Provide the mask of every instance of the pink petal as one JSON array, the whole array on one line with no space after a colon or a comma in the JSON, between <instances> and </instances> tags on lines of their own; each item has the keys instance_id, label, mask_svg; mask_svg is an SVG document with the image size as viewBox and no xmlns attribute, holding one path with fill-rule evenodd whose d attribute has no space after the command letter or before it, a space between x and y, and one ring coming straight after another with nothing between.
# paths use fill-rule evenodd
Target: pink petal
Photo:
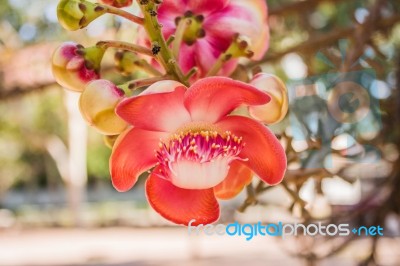
<instances>
[{"instance_id":1,"label":"pink petal","mask_svg":"<svg viewBox=\"0 0 400 266\"><path fill-rule=\"evenodd\" d=\"M198 65L196 59L196 47L197 46L193 45L190 46L184 43L182 43L180 47L179 58L179 65L184 73L186 73L192 69L193 67Z\"/></svg>"},{"instance_id":2,"label":"pink petal","mask_svg":"<svg viewBox=\"0 0 400 266\"><path fill-rule=\"evenodd\" d=\"M175 21L170 15L164 16L163 16L158 13L158 20L161 25L162 23L162 32L166 40L173 34L175 33L176 27ZM138 30L143 34L147 34L143 31L145 30ZM146 36L148 35L144 35Z\"/></svg>"},{"instance_id":3,"label":"pink petal","mask_svg":"<svg viewBox=\"0 0 400 266\"><path fill-rule=\"evenodd\" d=\"M182 16L186 10L186 0L164 0L157 10L158 16L162 18L169 17L173 22L176 16Z\"/></svg>"},{"instance_id":4,"label":"pink petal","mask_svg":"<svg viewBox=\"0 0 400 266\"><path fill-rule=\"evenodd\" d=\"M176 187L169 181L159 177L156 172L160 172L158 166L149 177L146 182L146 194L149 202L153 209L166 219L178 224L188 225L191 220L195 218L195 222L191 223L191 225L208 224L216 221L219 217L219 206L214 194L213 189L198 190L184 189Z\"/></svg>"},{"instance_id":5,"label":"pink petal","mask_svg":"<svg viewBox=\"0 0 400 266\"><path fill-rule=\"evenodd\" d=\"M238 195L243 189L246 186L252 181L252 171L247 167L237 160L231 163L229 172L226 178L221 183L214 187L214 192L216 197L220 199L230 199Z\"/></svg>"},{"instance_id":6,"label":"pink petal","mask_svg":"<svg viewBox=\"0 0 400 266\"><path fill-rule=\"evenodd\" d=\"M153 132L135 128L130 130L129 130L119 136L114 146L110 159L110 169L113 186L114 186L116 190L123 192L129 190L136 182L139 176L157 163L157 159L155 155L155 151L158 147L160 140L166 138L168 134L160 132Z\"/></svg>"},{"instance_id":7,"label":"pink petal","mask_svg":"<svg viewBox=\"0 0 400 266\"><path fill-rule=\"evenodd\" d=\"M183 87L176 87L173 92L157 93L146 95L141 95L124 100L116 107L116 113L127 122L137 128L141 128L146 130L170 132L174 131L185 123L190 121L190 115L183 105L184 96L186 89ZM165 88L168 90L171 88Z\"/></svg>"},{"instance_id":8,"label":"pink petal","mask_svg":"<svg viewBox=\"0 0 400 266\"><path fill-rule=\"evenodd\" d=\"M200 67L199 71L199 75L200 77L204 77L215 63L221 52L213 47L205 38L201 39L198 39L194 45L195 47L195 55L198 67Z\"/></svg>"},{"instance_id":9,"label":"pink petal","mask_svg":"<svg viewBox=\"0 0 400 266\"><path fill-rule=\"evenodd\" d=\"M67 42L65 43L64 43L54 51L53 55L52 60L53 65L64 68L72 58L76 57L77 44L73 42Z\"/></svg>"},{"instance_id":10,"label":"pink petal","mask_svg":"<svg viewBox=\"0 0 400 266\"><path fill-rule=\"evenodd\" d=\"M187 2L188 6L188 10L190 10L196 14L200 14L207 15L210 13L223 9L229 2L231 0L191 0Z\"/></svg>"},{"instance_id":11,"label":"pink petal","mask_svg":"<svg viewBox=\"0 0 400 266\"><path fill-rule=\"evenodd\" d=\"M217 49L219 48L212 43L208 41L213 38L207 38L198 39L194 45L195 47L195 58L197 63L197 67L199 67L199 73L198 77L205 77L209 71L223 51L225 51L227 47L223 49ZM217 75L224 76L229 76L235 69L237 65L237 59L232 59L227 62L224 65Z\"/></svg>"},{"instance_id":12,"label":"pink petal","mask_svg":"<svg viewBox=\"0 0 400 266\"><path fill-rule=\"evenodd\" d=\"M218 55L218 56L228 48L232 40L232 36L228 35L214 35L212 30L208 31L206 27L208 25L205 25L206 35L204 39L206 39L210 45L211 46L219 52Z\"/></svg>"},{"instance_id":13,"label":"pink petal","mask_svg":"<svg viewBox=\"0 0 400 266\"><path fill-rule=\"evenodd\" d=\"M201 76L204 77L214 64L216 59L207 63L206 57L210 58L210 56L205 56L206 51L213 51L213 57L218 58L229 46L232 40L232 36L213 36L210 34L205 37L205 38L197 40L196 45L197 43L197 53L200 59L201 65L205 67L202 67L208 71ZM234 58L229 60L223 65L222 69L218 72L216 76L230 76L236 68L238 63L237 59Z\"/></svg>"},{"instance_id":14,"label":"pink petal","mask_svg":"<svg viewBox=\"0 0 400 266\"><path fill-rule=\"evenodd\" d=\"M209 42L209 38L205 37L207 38L198 39L194 44L190 46L184 43L182 43L180 50L179 63L184 73L186 73L195 66L198 67L198 71L195 76L193 80L197 80L198 78L205 77L208 72L214 64L220 55L226 49L220 49L216 48L213 44ZM237 65L237 60L233 59L225 63L222 69L218 74L224 76L229 76L233 72Z\"/></svg>"},{"instance_id":15,"label":"pink petal","mask_svg":"<svg viewBox=\"0 0 400 266\"><path fill-rule=\"evenodd\" d=\"M213 14L205 21L204 26L206 30L206 33L210 33L214 36L227 36L231 37L234 33L238 33L246 35L250 37L255 36L259 29L258 30L259 23L254 23L254 20L249 12L245 9L230 5L229 7L225 9L220 12Z\"/></svg>"},{"instance_id":16,"label":"pink petal","mask_svg":"<svg viewBox=\"0 0 400 266\"><path fill-rule=\"evenodd\" d=\"M224 118L216 124L219 127L224 130L229 130L238 137L242 137L245 144L245 146L240 155L241 158L249 160L241 162L252 170L265 182L271 185L278 184L283 178L287 167L286 160L286 156L283 148L278 140L271 131L260 123L246 117L238 116L230 116Z\"/></svg>"},{"instance_id":17,"label":"pink petal","mask_svg":"<svg viewBox=\"0 0 400 266\"><path fill-rule=\"evenodd\" d=\"M79 70L78 75L79 77L82 81L87 82L100 78L99 74L95 71L90 69L85 68L87 67L83 67Z\"/></svg>"},{"instance_id":18,"label":"pink petal","mask_svg":"<svg viewBox=\"0 0 400 266\"><path fill-rule=\"evenodd\" d=\"M230 60L226 62L222 68L218 73L217 76L230 76L235 70L236 69L238 64L238 60L236 59L230 59Z\"/></svg>"},{"instance_id":19,"label":"pink petal","mask_svg":"<svg viewBox=\"0 0 400 266\"><path fill-rule=\"evenodd\" d=\"M70 71L77 70L84 66L85 59L83 57L77 56L73 56L70 61L67 63L66 68L66 69Z\"/></svg>"},{"instance_id":20,"label":"pink petal","mask_svg":"<svg viewBox=\"0 0 400 266\"><path fill-rule=\"evenodd\" d=\"M252 59L259 60L265 53L269 45L269 29L267 21L267 7L264 0L251 0L245 1L233 0L226 8L209 16L205 21L204 26L207 34L216 37L221 36L225 36L225 38L221 40L230 42L234 34L237 33L247 36L251 39L251 48L255 54Z\"/></svg>"},{"instance_id":21,"label":"pink petal","mask_svg":"<svg viewBox=\"0 0 400 266\"><path fill-rule=\"evenodd\" d=\"M242 82L223 77L208 77L200 80L196 82L188 89L184 99L184 103L191 116L193 121L205 121L213 123L225 116L242 104L247 105L259 105L267 103L270 101L270 97L266 94L247 84Z\"/></svg>"},{"instance_id":22,"label":"pink petal","mask_svg":"<svg viewBox=\"0 0 400 266\"><path fill-rule=\"evenodd\" d=\"M251 47L254 53L253 60L260 60L268 49L269 47L269 40L270 34L269 36L268 13L268 8L265 0L251 0L247 1L237 0L231 0L232 5L237 7L242 10L247 9L251 15L253 19L253 23L257 24L259 25L259 29L258 33L254 36L249 36L252 40ZM238 32L246 35L245 32Z\"/></svg>"}]
</instances>

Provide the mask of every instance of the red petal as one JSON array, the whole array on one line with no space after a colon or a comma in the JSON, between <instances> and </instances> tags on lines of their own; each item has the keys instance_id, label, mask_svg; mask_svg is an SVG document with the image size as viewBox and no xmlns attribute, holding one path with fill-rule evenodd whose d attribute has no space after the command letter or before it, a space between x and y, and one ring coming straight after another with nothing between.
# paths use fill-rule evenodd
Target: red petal
<instances>
[{"instance_id":1,"label":"red petal","mask_svg":"<svg viewBox=\"0 0 400 266\"><path fill-rule=\"evenodd\" d=\"M238 137L242 137L245 144L245 146L240 155L243 159L247 158L249 160L241 162L252 170L265 182L271 185L279 184L283 178L286 170L286 156L283 148L278 140L271 131L260 123L246 117L236 116L229 116L218 122L217 124L221 129L230 131Z\"/></svg>"},{"instance_id":2,"label":"red petal","mask_svg":"<svg viewBox=\"0 0 400 266\"><path fill-rule=\"evenodd\" d=\"M112 154L110 158L110 169L113 186L117 190L121 192L129 190L136 182L140 174L154 166L157 162L155 152L161 139L168 137L167 133L148 131L136 128L129 130L119 136L114 146Z\"/></svg>"},{"instance_id":3,"label":"red petal","mask_svg":"<svg viewBox=\"0 0 400 266\"><path fill-rule=\"evenodd\" d=\"M186 90L182 87L178 87L172 92L148 94L149 95L141 95L124 100L117 106L116 111L117 114L126 121L131 124L136 128L140 128L152 131L158 131L173 132L183 124L190 121L190 116L183 104L184 95Z\"/></svg>"},{"instance_id":4,"label":"red petal","mask_svg":"<svg viewBox=\"0 0 400 266\"><path fill-rule=\"evenodd\" d=\"M230 199L238 195L246 185L248 185L252 180L252 172L249 168L238 161L235 161L231 163L228 175L223 181L214 188L214 192L216 197L220 199Z\"/></svg>"},{"instance_id":5,"label":"red petal","mask_svg":"<svg viewBox=\"0 0 400 266\"><path fill-rule=\"evenodd\" d=\"M219 205L214 195L213 189L197 190L183 189L175 186L169 181L161 178L155 174L160 170L157 166L149 177L146 182L146 194L149 202L155 211L165 218L177 224L188 225L191 220L195 219L195 221L191 223L191 225L208 224L216 221L219 217Z\"/></svg>"},{"instance_id":6,"label":"red petal","mask_svg":"<svg viewBox=\"0 0 400 266\"><path fill-rule=\"evenodd\" d=\"M189 111L193 121L205 121L213 123L217 121L228 114L236 108L243 104L248 105L259 105L267 103L270 101L270 96L260 91L254 87L242 82L223 77L208 77L200 80L196 82L187 90L184 101L185 105Z\"/></svg>"}]
</instances>

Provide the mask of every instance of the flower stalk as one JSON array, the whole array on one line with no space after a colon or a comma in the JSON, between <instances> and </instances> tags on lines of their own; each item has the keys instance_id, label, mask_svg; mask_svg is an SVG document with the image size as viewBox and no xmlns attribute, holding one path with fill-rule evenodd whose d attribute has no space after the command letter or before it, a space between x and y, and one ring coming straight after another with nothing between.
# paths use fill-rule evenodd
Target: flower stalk
<instances>
[{"instance_id":1,"label":"flower stalk","mask_svg":"<svg viewBox=\"0 0 400 266\"><path fill-rule=\"evenodd\" d=\"M195 67L191 69L185 76L186 79L189 80L190 80L190 78L194 76L198 71L198 69L199 68Z\"/></svg>"},{"instance_id":2,"label":"flower stalk","mask_svg":"<svg viewBox=\"0 0 400 266\"><path fill-rule=\"evenodd\" d=\"M162 26L158 23L156 7L159 1L151 1L137 0L138 3L144 15L144 23L143 25L152 44L152 50L153 56L157 56L158 60L165 70L167 74L172 76L172 78L178 81L187 86L189 85L188 82L179 66L175 58L168 47L167 43L161 31Z\"/></svg>"},{"instance_id":3,"label":"flower stalk","mask_svg":"<svg viewBox=\"0 0 400 266\"><path fill-rule=\"evenodd\" d=\"M97 47L101 47L105 49L110 47L129 51L138 53L154 57L152 50L149 49L145 47L127 42L117 41L101 41L96 44Z\"/></svg>"},{"instance_id":4,"label":"flower stalk","mask_svg":"<svg viewBox=\"0 0 400 266\"><path fill-rule=\"evenodd\" d=\"M144 19L122 9L115 7L107 5L98 4L98 7L104 8L105 12L107 13L116 15L124 18L132 22L137 24L142 25L144 24Z\"/></svg>"},{"instance_id":5,"label":"flower stalk","mask_svg":"<svg viewBox=\"0 0 400 266\"><path fill-rule=\"evenodd\" d=\"M87 68L96 70L98 72L100 71L100 67L105 51L106 50L102 47L94 46L93 47L83 48L85 49L81 50L85 59L85 63Z\"/></svg>"},{"instance_id":6,"label":"flower stalk","mask_svg":"<svg viewBox=\"0 0 400 266\"><path fill-rule=\"evenodd\" d=\"M166 75L164 76L159 76L148 78L138 79L127 83L129 89L132 90L136 90L143 87L148 86L160 81L165 80L170 80L171 78L171 76Z\"/></svg>"},{"instance_id":7,"label":"flower stalk","mask_svg":"<svg viewBox=\"0 0 400 266\"><path fill-rule=\"evenodd\" d=\"M220 55L215 63L212 67L207 74L207 76L212 76L217 75L220 70L221 70L225 63L231 59L236 58L244 57L251 58L254 54L254 52L249 49L249 41L243 36L238 35L240 34L235 34L235 35L232 42L225 52Z\"/></svg>"},{"instance_id":8,"label":"flower stalk","mask_svg":"<svg viewBox=\"0 0 400 266\"><path fill-rule=\"evenodd\" d=\"M206 76L208 77L218 75L216 74L220 71L224 64L232 58L232 55L231 55L226 52L220 55L217 60L209 71Z\"/></svg>"},{"instance_id":9,"label":"flower stalk","mask_svg":"<svg viewBox=\"0 0 400 266\"><path fill-rule=\"evenodd\" d=\"M147 73L148 75L153 76L162 76L163 74L159 71L156 69L149 63L144 59L139 58L135 53L133 53L126 51L118 51L115 55L115 63L118 70L124 75L129 75L133 73L134 71L139 69Z\"/></svg>"},{"instance_id":10,"label":"flower stalk","mask_svg":"<svg viewBox=\"0 0 400 266\"><path fill-rule=\"evenodd\" d=\"M186 19L181 19L178 23L178 25L175 34L175 39L172 45L172 52L175 58L179 58L179 53L182 42L183 41L185 32L192 22L193 21L189 18L184 18Z\"/></svg>"},{"instance_id":11,"label":"flower stalk","mask_svg":"<svg viewBox=\"0 0 400 266\"><path fill-rule=\"evenodd\" d=\"M147 78L132 80L119 85L117 87L124 92L125 97L129 97L133 95L133 92L141 88L149 86L157 82L165 80L171 80L171 77L167 75L163 75L165 76L158 76Z\"/></svg>"}]
</instances>

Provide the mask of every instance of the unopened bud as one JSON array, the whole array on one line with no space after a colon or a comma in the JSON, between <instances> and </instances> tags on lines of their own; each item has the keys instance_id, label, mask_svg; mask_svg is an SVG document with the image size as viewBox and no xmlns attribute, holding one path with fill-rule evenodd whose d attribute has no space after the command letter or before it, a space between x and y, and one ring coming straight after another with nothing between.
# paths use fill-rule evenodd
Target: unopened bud
<instances>
[{"instance_id":1,"label":"unopened bud","mask_svg":"<svg viewBox=\"0 0 400 266\"><path fill-rule=\"evenodd\" d=\"M124 92L111 82L107 80L96 80L91 82L87 85L80 98L79 105L81 113L87 122L103 134L108 135L115 135L119 134L127 127L127 123L118 116L115 112L115 108L120 101L124 98Z\"/></svg>"},{"instance_id":2,"label":"unopened bud","mask_svg":"<svg viewBox=\"0 0 400 266\"><path fill-rule=\"evenodd\" d=\"M115 54L114 60L115 59L116 68L124 75L128 75L141 68L141 59L135 54L130 52L124 51L120 51Z\"/></svg>"},{"instance_id":3,"label":"unopened bud","mask_svg":"<svg viewBox=\"0 0 400 266\"><path fill-rule=\"evenodd\" d=\"M70 90L79 92L83 91L87 83L91 81L99 78L100 63L104 53L103 49L95 47L85 48L78 44L71 42L66 42L56 49L52 57L52 68L53 74L57 82L62 86Z\"/></svg>"},{"instance_id":4,"label":"unopened bud","mask_svg":"<svg viewBox=\"0 0 400 266\"><path fill-rule=\"evenodd\" d=\"M271 101L265 105L257 106L249 106L249 112L250 116L264 123L269 124L274 124L279 122L286 116L288 109L288 102L287 89L283 81L276 76L271 74L259 73L251 80L250 84L262 91L267 93L271 97Z\"/></svg>"},{"instance_id":5,"label":"unopened bud","mask_svg":"<svg viewBox=\"0 0 400 266\"><path fill-rule=\"evenodd\" d=\"M73 31L84 28L94 20L100 16L106 13L106 10L100 6L94 3L88 1L82 0L61 0L57 7L57 16L60 23L65 29Z\"/></svg>"}]
</instances>

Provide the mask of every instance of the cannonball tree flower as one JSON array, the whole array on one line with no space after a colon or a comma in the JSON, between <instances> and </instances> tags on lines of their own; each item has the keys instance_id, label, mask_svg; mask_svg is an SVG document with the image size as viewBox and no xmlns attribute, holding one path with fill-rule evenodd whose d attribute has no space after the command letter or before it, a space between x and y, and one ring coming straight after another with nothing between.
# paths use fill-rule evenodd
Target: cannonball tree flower
<instances>
[{"instance_id":1,"label":"cannonball tree flower","mask_svg":"<svg viewBox=\"0 0 400 266\"><path fill-rule=\"evenodd\" d=\"M87 83L91 81L99 78L100 63L105 51L103 48L97 47L93 47L85 48L78 44L71 42L64 43L54 51L52 58L52 72L57 82L62 86L70 90L79 92L83 91Z\"/></svg>"},{"instance_id":2,"label":"cannonball tree flower","mask_svg":"<svg viewBox=\"0 0 400 266\"><path fill-rule=\"evenodd\" d=\"M101 0L102 3L113 6L119 8L123 7L127 7L131 5L132 4L132 0Z\"/></svg>"},{"instance_id":3,"label":"cannonball tree flower","mask_svg":"<svg viewBox=\"0 0 400 266\"><path fill-rule=\"evenodd\" d=\"M242 116L228 115L240 105L262 105L270 101L270 97L263 92L245 83L222 77L209 77L196 81L189 89L175 81L161 81L152 85L143 94L123 100L116 108L116 113L133 127L121 134L114 145L110 161L110 169L113 186L119 191L127 191L134 185L141 174L155 166L146 182L146 195L151 206L163 217L175 223L186 225L193 219L197 220L192 225L212 223L219 218L219 205L216 198L228 199L237 195L245 185L250 184L253 172L262 180L271 185L278 184L283 178L286 168L286 158L283 148L273 133L262 124L252 119Z\"/></svg>"},{"instance_id":4,"label":"cannonball tree flower","mask_svg":"<svg viewBox=\"0 0 400 266\"><path fill-rule=\"evenodd\" d=\"M108 80L104 80L95 80L90 82L80 96L79 105L81 113L86 121L104 135L116 135L122 132L127 127L127 123L115 114L115 108L119 102L123 100L125 95L124 91Z\"/></svg>"},{"instance_id":5,"label":"cannonball tree flower","mask_svg":"<svg viewBox=\"0 0 400 266\"><path fill-rule=\"evenodd\" d=\"M172 44L172 48L178 58L179 64L185 74L194 67L198 68L197 78L205 77L207 74L229 76L237 66L238 57L246 56L259 61L269 47L269 27L267 23L267 8L265 0L164 0L160 5L157 11L157 17L166 40L172 35L176 37ZM213 66L219 63L223 64L213 71ZM151 45L148 39L147 46Z\"/></svg>"},{"instance_id":6,"label":"cannonball tree flower","mask_svg":"<svg viewBox=\"0 0 400 266\"><path fill-rule=\"evenodd\" d=\"M265 92L271 97L271 101L265 105L255 106L249 106L248 108L250 116L264 123L269 124L274 124L279 122L286 116L288 109L288 100L287 89L285 85L281 79L274 75L265 73L257 73L250 82L250 84L264 92Z\"/></svg>"}]
</instances>

